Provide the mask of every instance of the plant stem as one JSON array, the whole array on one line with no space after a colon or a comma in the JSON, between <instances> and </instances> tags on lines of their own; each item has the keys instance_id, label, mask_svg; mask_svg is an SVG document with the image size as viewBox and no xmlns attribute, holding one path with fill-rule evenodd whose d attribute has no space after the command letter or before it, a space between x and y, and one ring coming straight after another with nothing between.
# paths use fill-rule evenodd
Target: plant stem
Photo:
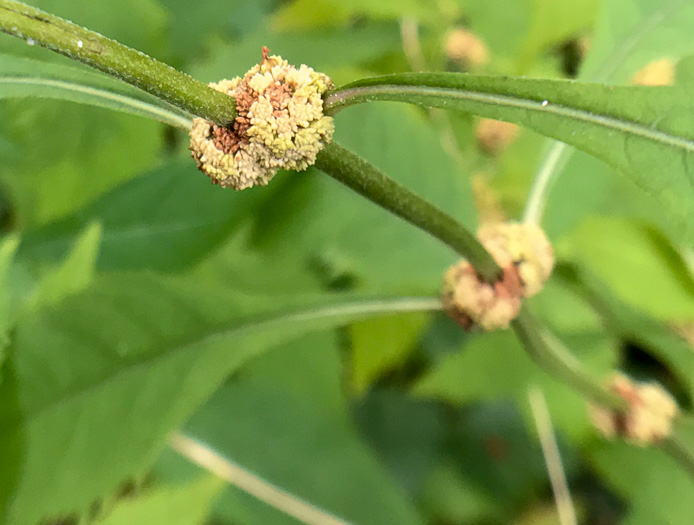
<instances>
[{"instance_id":1,"label":"plant stem","mask_svg":"<svg viewBox=\"0 0 694 525\"><path fill-rule=\"evenodd\" d=\"M231 123L236 116L234 99L215 90L179 71L142 53L73 23L17 1L9 0L0 0L0 31L22 38L30 44L35 43L116 77L191 113L223 125Z\"/></svg>"},{"instance_id":2,"label":"plant stem","mask_svg":"<svg viewBox=\"0 0 694 525\"><path fill-rule=\"evenodd\" d=\"M564 383L578 391L585 397L601 405L615 409L622 410L626 408L626 402L606 389L592 378L583 368L580 362L566 349L562 343L548 332L542 329L537 321L524 306L517 317L512 323L513 329L529 355L538 365L554 378Z\"/></svg>"},{"instance_id":3,"label":"plant stem","mask_svg":"<svg viewBox=\"0 0 694 525\"><path fill-rule=\"evenodd\" d=\"M343 184L370 200L442 241L470 262L484 280L492 282L498 278L500 270L495 261L473 234L452 217L428 201L417 195L389 177L366 161L350 151L335 143L331 143L320 152L316 161L316 167Z\"/></svg>"}]
</instances>

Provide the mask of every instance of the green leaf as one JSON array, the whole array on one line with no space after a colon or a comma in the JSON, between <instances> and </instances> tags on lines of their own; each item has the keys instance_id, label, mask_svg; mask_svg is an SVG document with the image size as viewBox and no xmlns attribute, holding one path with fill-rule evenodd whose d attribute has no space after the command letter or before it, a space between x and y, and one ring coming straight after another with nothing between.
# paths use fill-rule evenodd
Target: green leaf
<instances>
[{"instance_id":1,"label":"green leaf","mask_svg":"<svg viewBox=\"0 0 694 525\"><path fill-rule=\"evenodd\" d=\"M96 222L88 226L78 239L71 251L56 269L43 276L28 299L28 308L36 308L57 302L65 297L85 290L91 283L94 277L96 264L102 232L100 224Z\"/></svg>"},{"instance_id":2,"label":"green leaf","mask_svg":"<svg viewBox=\"0 0 694 525\"><path fill-rule=\"evenodd\" d=\"M3 354L2 350L8 342L8 332L11 326L10 317L10 307L13 295L10 289L9 282L9 274L16 250L19 244L19 240L16 236L11 236L0 239L0 367L2 363Z\"/></svg>"},{"instance_id":3,"label":"green leaf","mask_svg":"<svg viewBox=\"0 0 694 525\"><path fill-rule=\"evenodd\" d=\"M366 0L294 0L291 4L283 8L275 15L274 22L279 26L296 30L318 26L343 24L356 16L364 16L375 19L398 19L404 16L413 16L423 20L431 17L431 9L421 0L381 0L377 2Z\"/></svg>"},{"instance_id":4,"label":"green leaf","mask_svg":"<svg viewBox=\"0 0 694 525\"><path fill-rule=\"evenodd\" d=\"M216 451L291 494L351 523L368 524L396 523L401 524L422 523L422 519L389 477L355 431L341 385L341 362L334 335L316 334L269 351L243 369L214 395L208 404L191 419L186 431L209 445ZM264 522L273 523L296 523L281 516ZM298 364L302 373L292 373Z\"/></svg>"},{"instance_id":5,"label":"green leaf","mask_svg":"<svg viewBox=\"0 0 694 525\"><path fill-rule=\"evenodd\" d=\"M354 392L358 395L364 394L374 381L387 371L391 370L404 362L414 348L416 341L428 323L429 317L425 315L420 316L394 317L363 321L355 324L350 328L351 342L352 374L351 381Z\"/></svg>"},{"instance_id":6,"label":"green leaf","mask_svg":"<svg viewBox=\"0 0 694 525\"><path fill-rule=\"evenodd\" d=\"M591 27L597 16L599 0L534 0L531 12L531 23L522 46L520 71L524 71L534 62L542 51L550 45L560 43L564 40L574 37L582 32L586 32Z\"/></svg>"},{"instance_id":7,"label":"green leaf","mask_svg":"<svg viewBox=\"0 0 694 525\"><path fill-rule=\"evenodd\" d=\"M190 126L190 116L185 112L141 90L102 74L79 67L52 63L32 59L0 54L0 99L36 97L57 99L91 105L132 114L166 123L173 126L185 129Z\"/></svg>"},{"instance_id":8,"label":"green leaf","mask_svg":"<svg viewBox=\"0 0 694 525\"><path fill-rule=\"evenodd\" d=\"M62 259L87 222L98 220L103 227L98 265L98 269L139 269L180 270L201 259L212 249L218 245L246 219L259 202L273 194L273 188L246 191L242 194L212 186L201 173L197 172L192 162L188 159L168 163L152 173L121 184L94 203L63 220L27 233L20 249L19 258L33 264Z\"/></svg>"},{"instance_id":9,"label":"green leaf","mask_svg":"<svg viewBox=\"0 0 694 525\"><path fill-rule=\"evenodd\" d=\"M134 274L105 278L83 294L71 297L55 306L24 317L17 326L9 357L3 365L3 381L0 385L0 466L3 472L13 473L0 492L0 518L14 525L33 525L42 518L62 516L86 508L94 498L111 493L122 479L145 470L171 430L178 426L215 391L227 374L266 348L313 330L325 329L378 314L432 309L431 300L350 300L331 296L306 302L297 301L276 314L257 315L270 304L277 310L280 300L255 299L248 295Z\"/></svg>"},{"instance_id":10,"label":"green leaf","mask_svg":"<svg viewBox=\"0 0 694 525\"><path fill-rule=\"evenodd\" d=\"M580 73L580 78L620 83L628 80L647 63L665 57L675 60L690 54L694 53L694 43L691 38L691 28L694 23L694 5L688 0L613 0L604 3L604 13L591 40L591 47Z\"/></svg>"},{"instance_id":11,"label":"green leaf","mask_svg":"<svg viewBox=\"0 0 694 525\"><path fill-rule=\"evenodd\" d=\"M209 507L224 485L222 481L211 476L204 476L198 480L181 486L171 486L157 487L131 500L126 500L120 503L110 512L106 518L97 522L100 525L151 525L155 524L178 525L201 525L209 514Z\"/></svg>"},{"instance_id":12,"label":"green leaf","mask_svg":"<svg viewBox=\"0 0 694 525\"><path fill-rule=\"evenodd\" d=\"M503 331L475 337L460 351L443 359L414 385L413 394L419 397L442 400L457 404L467 404L480 401L517 400L526 408L522 400L526 398L528 387L540 383L548 394L548 402L558 428L577 439L581 439L592 433L592 426L589 421L584 398L544 373L528 356L512 332ZM599 334L573 334L565 338L567 345L592 374L599 377L612 370L617 358L614 342ZM532 416L526 409L526 415L532 423Z\"/></svg>"},{"instance_id":13,"label":"green leaf","mask_svg":"<svg viewBox=\"0 0 694 525\"><path fill-rule=\"evenodd\" d=\"M631 504L624 522L630 525L647 525L658 523L677 525L689 522L694 511L694 501L691 497L692 491L692 479L678 463L656 447L641 448L618 442L607 443L603 442L586 451L588 459L600 476L616 494Z\"/></svg>"},{"instance_id":14,"label":"green leaf","mask_svg":"<svg viewBox=\"0 0 694 525\"><path fill-rule=\"evenodd\" d=\"M612 0L603 3L603 12L591 41L590 49L578 77L584 80L618 83L628 83L633 75L651 61L666 57L675 61L694 52L694 41L691 37L691 28L694 23L694 4L687 0ZM553 144L538 171L549 183L539 205L547 208L544 223L548 231L553 231L557 234L567 232L587 213L601 207L607 212L611 211L615 201L624 199L615 197L615 177L608 166L561 144ZM656 203L650 202L649 206L656 214L664 211Z\"/></svg>"},{"instance_id":15,"label":"green leaf","mask_svg":"<svg viewBox=\"0 0 694 525\"><path fill-rule=\"evenodd\" d=\"M414 73L364 79L341 88L330 95L326 105L334 109L362 102L390 100L475 113L483 116L521 124L547 136L561 140L600 158L626 174L642 187L654 195L691 244L694 239L694 161L694 135L691 124L694 105L687 89L672 87L655 88L637 87L619 87L563 81L437 73L418 74Z\"/></svg>"},{"instance_id":16,"label":"green leaf","mask_svg":"<svg viewBox=\"0 0 694 525\"><path fill-rule=\"evenodd\" d=\"M573 267L563 267L556 272L575 284L578 289L586 296L603 320L604 326L613 334L621 339L638 345L663 363L686 388L690 395L694 395L694 354L690 345L671 328L643 312L619 300L609 289L605 283L587 270Z\"/></svg>"},{"instance_id":17,"label":"green leaf","mask_svg":"<svg viewBox=\"0 0 694 525\"><path fill-rule=\"evenodd\" d=\"M330 178L311 170L267 202L258 217L255 233L256 242L266 253L299 253L313 267L325 273L329 284L344 277L355 286L371 290L395 290L430 294L439 289L443 271L455 261L455 254L442 243L352 192ZM458 173L456 165L446 154L437 135L427 124L423 117L407 107L386 107L358 108L336 118L336 139L366 159L405 186L430 201L467 225L475 225L475 213L469 182ZM293 221L285 220L290 214Z\"/></svg>"},{"instance_id":18,"label":"green leaf","mask_svg":"<svg viewBox=\"0 0 694 525\"><path fill-rule=\"evenodd\" d=\"M578 263L584 264L602 280L609 283L612 290L624 301L661 320L686 320L694 316L694 283L682 258L663 236L653 228L641 223L608 217L587 219L559 248L560 258L567 256Z\"/></svg>"}]
</instances>

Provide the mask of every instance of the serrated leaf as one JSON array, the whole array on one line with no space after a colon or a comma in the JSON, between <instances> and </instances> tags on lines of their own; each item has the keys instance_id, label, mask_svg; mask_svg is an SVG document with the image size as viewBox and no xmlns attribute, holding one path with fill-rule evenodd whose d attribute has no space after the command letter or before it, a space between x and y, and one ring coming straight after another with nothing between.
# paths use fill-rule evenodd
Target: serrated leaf
<instances>
[{"instance_id":1,"label":"serrated leaf","mask_svg":"<svg viewBox=\"0 0 694 525\"><path fill-rule=\"evenodd\" d=\"M134 274L109 277L97 283L89 291L23 318L18 324L10 350L10 359L4 362L0 398L0 471L9 475L0 484L0 518L14 525L33 525L42 518L63 516L84 509L93 499L113 491L121 479L145 470L168 434L206 400L228 374L262 350L312 330L324 329L380 313L433 308L431 301L409 300L346 301L331 297L320 306L320 300L310 301L297 309L288 308L276 314L258 315L271 304L278 309L278 299L260 299L219 289L204 289L199 286Z\"/></svg>"},{"instance_id":2,"label":"serrated leaf","mask_svg":"<svg viewBox=\"0 0 694 525\"><path fill-rule=\"evenodd\" d=\"M694 104L686 87L621 87L566 81L502 77L473 76L453 73L414 73L364 79L341 88L329 96L327 106L335 109L362 102L388 100L462 111L516 123L581 149L603 160L623 172L657 199L690 243L694 242L694 150L694 132L691 124L694 119Z\"/></svg>"}]
</instances>

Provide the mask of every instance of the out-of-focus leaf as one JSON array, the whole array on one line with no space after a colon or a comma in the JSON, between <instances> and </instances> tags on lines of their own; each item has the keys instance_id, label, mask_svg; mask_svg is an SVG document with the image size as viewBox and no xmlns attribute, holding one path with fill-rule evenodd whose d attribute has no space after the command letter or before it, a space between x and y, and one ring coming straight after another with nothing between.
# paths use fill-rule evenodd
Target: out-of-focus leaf
<instances>
[{"instance_id":1,"label":"out-of-focus leaf","mask_svg":"<svg viewBox=\"0 0 694 525\"><path fill-rule=\"evenodd\" d=\"M196 481L182 486L170 487L158 487L131 500L126 500L120 503L110 512L106 518L97 522L100 525L152 525L156 524L177 525L199 525L203 523L208 514L211 503L225 483L220 480L211 476L206 476Z\"/></svg>"},{"instance_id":2,"label":"out-of-focus leaf","mask_svg":"<svg viewBox=\"0 0 694 525\"><path fill-rule=\"evenodd\" d=\"M394 388L374 388L366 395L355 409L355 416L361 432L392 475L407 492L409 498L415 498L420 495L426 481L446 446L446 424L443 416L447 408L438 403L412 399L407 392Z\"/></svg>"},{"instance_id":3,"label":"out-of-focus leaf","mask_svg":"<svg viewBox=\"0 0 694 525\"><path fill-rule=\"evenodd\" d=\"M9 285L9 271L20 240L16 237L5 237L0 240L0 364L1 366L3 353L2 350L8 342L7 333L10 327L10 306L12 298L12 294Z\"/></svg>"},{"instance_id":4,"label":"out-of-focus leaf","mask_svg":"<svg viewBox=\"0 0 694 525\"><path fill-rule=\"evenodd\" d=\"M534 0L531 10L532 18L528 32L522 46L521 61L521 72L526 69L548 45L559 43L564 40L574 37L590 29L598 14L599 0Z\"/></svg>"},{"instance_id":5,"label":"out-of-focus leaf","mask_svg":"<svg viewBox=\"0 0 694 525\"><path fill-rule=\"evenodd\" d=\"M162 126L157 122L145 120L121 113L107 112L99 108L53 100L7 100L7 136L11 143L0 162L0 178L7 187L15 202L17 222L22 226L41 224L72 213L124 181L159 163L162 140ZM47 140L45 134L49 129L51 139Z\"/></svg>"},{"instance_id":6,"label":"out-of-focus leaf","mask_svg":"<svg viewBox=\"0 0 694 525\"><path fill-rule=\"evenodd\" d=\"M564 283L556 279L551 279L545 283L541 293L531 299L531 303L534 311L543 322L548 324L553 331L569 334L592 332L599 332L602 328L602 321L598 314L586 300Z\"/></svg>"},{"instance_id":7,"label":"out-of-focus leaf","mask_svg":"<svg viewBox=\"0 0 694 525\"><path fill-rule=\"evenodd\" d=\"M586 453L593 467L608 484L623 498L631 504L624 523L631 525L647 525L657 523L677 525L689 522L694 511L694 501L691 497L693 487L691 477L670 457L655 447L640 448L623 443L599 443Z\"/></svg>"},{"instance_id":8,"label":"out-of-focus leaf","mask_svg":"<svg viewBox=\"0 0 694 525\"><path fill-rule=\"evenodd\" d=\"M495 522L503 522L504 510L500 508L498 499L474 481L462 476L458 467L451 461L438 466L426 482L421 498L423 507L427 510L428 514L445 522L458 523L473 523L488 520Z\"/></svg>"},{"instance_id":9,"label":"out-of-focus leaf","mask_svg":"<svg viewBox=\"0 0 694 525\"><path fill-rule=\"evenodd\" d=\"M256 238L259 245L270 253L298 253L330 275L334 273L353 278L355 285L369 289L406 290L432 293L439 289L442 272L455 261L455 254L440 242L350 191L328 177L310 172L300 176L302 180L267 202L261 211L256 226ZM469 182L458 175L455 163L446 156L435 133L426 125L426 121L409 108L387 107L356 108L336 118L336 140L355 151L401 183L469 225L475 224L475 213ZM290 213L293 221L285 220Z\"/></svg>"},{"instance_id":10,"label":"out-of-focus leaf","mask_svg":"<svg viewBox=\"0 0 694 525\"><path fill-rule=\"evenodd\" d=\"M304 63L331 76L337 84L355 79L350 73L360 64L372 62L386 54L399 52L401 47L400 38L397 25L384 23L369 23L361 27L345 29L319 29L308 33L295 31L274 33L259 31L252 33L238 43L217 45L214 53L207 60L203 60L193 68L194 77L207 81L216 81L220 78L242 75L259 60L262 46L268 46L272 53L280 55L291 63L297 65Z\"/></svg>"},{"instance_id":11,"label":"out-of-focus leaf","mask_svg":"<svg viewBox=\"0 0 694 525\"><path fill-rule=\"evenodd\" d=\"M291 4L280 10L275 16L274 21L277 26L297 30L304 30L310 27L332 25L340 25L357 16L364 16L374 19L399 19L403 16L411 16L421 19L429 19L432 12L431 7L421 0L381 0L377 2L366 0L294 0Z\"/></svg>"},{"instance_id":12,"label":"out-of-focus leaf","mask_svg":"<svg viewBox=\"0 0 694 525\"><path fill-rule=\"evenodd\" d=\"M80 24L129 46L155 56L164 50L167 15L158 0L123 0L119 2L119 9L106 9L103 4L89 0L71 0L67 2L57 2L53 0L32 0L31 5Z\"/></svg>"},{"instance_id":13,"label":"out-of-focus leaf","mask_svg":"<svg viewBox=\"0 0 694 525\"><path fill-rule=\"evenodd\" d=\"M101 107L153 119L175 126L185 128L189 126L190 118L187 113L145 92L118 80L83 68L0 54L0 98L26 98L31 97L52 98Z\"/></svg>"},{"instance_id":14,"label":"out-of-focus leaf","mask_svg":"<svg viewBox=\"0 0 694 525\"><path fill-rule=\"evenodd\" d=\"M528 387L537 384L541 385L547 393L548 403L557 427L570 436L579 440L592 432L583 397L545 374L526 354L524 350L511 331L484 334L471 340L462 350L443 359L416 383L413 390L414 395L428 399L438 399L462 405L474 402L513 399L521 402L526 398ZM604 375L614 367L617 357L613 342L598 334L574 334L565 338L568 347L596 379ZM532 415L526 411L526 415L532 421Z\"/></svg>"},{"instance_id":15,"label":"out-of-focus leaf","mask_svg":"<svg viewBox=\"0 0 694 525\"><path fill-rule=\"evenodd\" d=\"M251 2L244 0L208 0L196 3L194 7L186 0L166 0L162 2L169 13L169 25L170 31L169 48L178 60L188 61L199 58L204 50L214 55L218 51L219 41L210 42L210 37L220 37L226 40L233 39L237 40L258 29L275 2L271 0L256 0Z\"/></svg>"},{"instance_id":16,"label":"out-of-focus leaf","mask_svg":"<svg viewBox=\"0 0 694 525\"><path fill-rule=\"evenodd\" d=\"M585 293L604 321L606 328L621 339L638 345L661 361L685 386L690 395L694 395L694 354L689 343L667 326L650 316L622 302L612 294L606 284L587 271L574 268L565 268L567 277Z\"/></svg>"},{"instance_id":17,"label":"out-of-focus leaf","mask_svg":"<svg viewBox=\"0 0 694 525\"><path fill-rule=\"evenodd\" d=\"M93 499L112 492L120 481L147 468L166 436L210 396L228 374L264 349L314 330L326 329L374 315L431 308L429 300L351 300L331 296L307 301L293 300L294 306L274 314L257 315L271 304L277 311L279 300L259 299L217 288L213 289L135 274L104 278L85 293L69 298L56 306L26 316L18 323L0 384L0 467L11 475L0 493L0 518L14 525L33 525L39 520L83 510ZM300 384L304 380L292 375Z\"/></svg>"},{"instance_id":18,"label":"out-of-focus leaf","mask_svg":"<svg viewBox=\"0 0 694 525\"><path fill-rule=\"evenodd\" d=\"M684 56L694 53L694 44L691 39L690 29L694 23L694 5L688 0L615 0L604 3L604 12L591 39L591 46L580 74L581 78L620 83L630 79L633 74L649 62L665 57L675 60Z\"/></svg>"},{"instance_id":19,"label":"out-of-focus leaf","mask_svg":"<svg viewBox=\"0 0 694 525\"><path fill-rule=\"evenodd\" d=\"M75 245L58 267L42 277L41 281L37 285L28 301L28 308L36 308L55 303L67 296L78 293L86 289L91 283L94 277L96 264L102 232L101 224L92 222L77 239Z\"/></svg>"},{"instance_id":20,"label":"out-of-focus leaf","mask_svg":"<svg viewBox=\"0 0 694 525\"><path fill-rule=\"evenodd\" d=\"M254 206L274 190L264 188L238 193L213 186L195 168L190 160L169 163L153 172L122 184L91 205L66 219L27 233L20 250L20 258L29 262L55 261L61 258L87 222L97 219L102 225L103 231L98 265L99 269L142 269L179 270L202 258L223 240L245 219L249 219Z\"/></svg>"},{"instance_id":21,"label":"out-of-focus leaf","mask_svg":"<svg viewBox=\"0 0 694 525\"><path fill-rule=\"evenodd\" d=\"M397 366L406 360L416 341L430 318L424 314L419 316L393 317L364 321L350 326L351 344L352 387L357 395L362 395L379 376Z\"/></svg>"},{"instance_id":22,"label":"out-of-focus leaf","mask_svg":"<svg viewBox=\"0 0 694 525\"><path fill-rule=\"evenodd\" d=\"M657 318L664 320L685 320L694 316L694 284L681 257L663 236L649 226L621 219L599 217L585 221L580 228L569 237L560 252L568 253L572 260L583 263L602 280L609 283L611 288L626 302Z\"/></svg>"},{"instance_id":23,"label":"out-of-focus leaf","mask_svg":"<svg viewBox=\"0 0 694 525\"><path fill-rule=\"evenodd\" d=\"M217 451L292 494L352 523L368 524L395 523L410 524L423 522L413 507L383 471L379 464L354 432L340 386L340 358L333 338L320 335L314 335L273 350L247 366L225 385L189 423L187 432L209 444ZM298 364L301 369L301 374L287 373ZM295 523L286 519L275 519L272 523Z\"/></svg>"},{"instance_id":24,"label":"out-of-focus leaf","mask_svg":"<svg viewBox=\"0 0 694 525\"><path fill-rule=\"evenodd\" d=\"M694 118L694 105L687 89L672 87L619 87L563 81L437 73L414 73L364 79L348 85L329 95L327 107L337 108L361 102L386 100L464 111L523 125L547 136L561 140L600 158L626 174L656 197L690 244L694 241L694 141L691 123Z\"/></svg>"},{"instance_id":25,"label":"out-of-focus leaf","mask_svg":"<svg viewBox=\"0 0 694 525\"><path fill-rule=\"evenodd\" d=\"M613 0L603 3L603 11L590 42L590 50L580 71L579 79L613 83L624 83L629 81L635 73L651 62L666 57L674 61L694 53L694 41L691 37L691 28L694 23L694 4L688 0ZM538 171L548 170L552 181L548 198L545 222L548 230L554 230L557 234L569 231L588 213L605 204L608 212L617 198L614 192L614 175L607 165L585 156L562 144L555 144L550 147L542 166ZM649 208L666 213L655 201Z\"/></svg>"}]
</instances>

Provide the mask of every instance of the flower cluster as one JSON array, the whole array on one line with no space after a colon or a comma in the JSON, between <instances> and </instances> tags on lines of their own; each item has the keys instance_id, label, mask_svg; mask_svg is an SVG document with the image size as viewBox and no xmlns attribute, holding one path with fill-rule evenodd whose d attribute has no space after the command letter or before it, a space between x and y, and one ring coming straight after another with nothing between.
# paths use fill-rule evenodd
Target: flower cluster
<instances>
[{"instance_id":1,"label":"flower cluster","mask_svg":"<svg viewBox=\"0 0 694 525\"><path fill-rule=\"evenodd\" d=\"M209 84L215 89L235 98L237 117L231 126L223 127L201 118L194 119L191 134L190 150L198 166L215 184L240 190L257 185L267 185L279 169L302 170L313 164L318 153L332 138L334 127L332 117L324 116L322 94L334 86L330 78L305 65L297 69L278 56L268 56L268 49L263 47L263 60L244 76Z\"/></svg>"},{"instance_id":2,"label":"flower cluster","mask_svg":"<svg viewBox=\"0 0 694 525\"><path fill-rule=\"evenodd\" d=\"M444 309L450 317L467 329L477 325L486 330L493 330L507 328L512 320L518 315L523 298L537 294L550 274L553 266L553 253L551 245L540 228L533 224L501 223L481 227L477 237L502 269L502 278L491 284L481 279L472 265L464 259L449 269L444 276L442 300Z\"/></svg>"},{"instance_id":3,"label":"flower cluster","mask_svg":"<svg viewBox=\"0 0 694 525\"><path fill-rule=\"evenodd\" d=\"M644 446L658 442L670 435L672 431L672 422L678 412L677 404L670 394L660 386L654 383L637 383L623 375L617 374L611 379L609 387L612 391L627 402L627 411L623 412L596 406L591 407L591 418L595 426L607 437L620 436L640 446Z\"/></svg>"}]
</instances>

